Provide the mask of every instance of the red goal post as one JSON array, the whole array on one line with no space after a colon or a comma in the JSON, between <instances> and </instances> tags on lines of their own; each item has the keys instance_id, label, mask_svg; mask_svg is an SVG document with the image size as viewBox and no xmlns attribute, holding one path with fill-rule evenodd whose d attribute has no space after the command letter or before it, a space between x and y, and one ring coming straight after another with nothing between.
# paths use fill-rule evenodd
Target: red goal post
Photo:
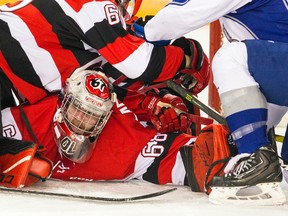
<instances>
[{"instance_id":1,"label":"red goal post","mask_svg":"<svg viewBox=\"0 0 288 216\"><path fill-rule=\"evenodd\" d=\"M209 57L211 63L215 54L222 44L222 33L219 21L218 20L211 23L210 24L210 32ZM219 112L221 112L221 108L220 102L219 95L215 86L213 83L213 76L211 73L210 82L209 80L208 99L208 104L214 109Z\"/></svg>"}]
</instances>

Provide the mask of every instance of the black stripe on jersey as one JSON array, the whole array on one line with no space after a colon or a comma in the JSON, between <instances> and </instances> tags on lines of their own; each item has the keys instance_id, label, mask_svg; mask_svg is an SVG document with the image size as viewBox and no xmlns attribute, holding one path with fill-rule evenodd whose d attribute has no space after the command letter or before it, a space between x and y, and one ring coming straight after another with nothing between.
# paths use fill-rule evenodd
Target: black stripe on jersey
<instances>
[{"instance_id":1,"label":"black stripe on jersey","mask_svg":"<svg viewBox=\"0 0 288 216\"><path fill-rule=\"evenodd\" d=\"M24 50L22 48L20 44L17 40L12 37L8 24L2 20L0 20L0 49L8 64L12 70L14 74L27 82L44 90L47 92L44 88L41 81L39 77L36 73Z\"/></svg>"},{"instance_id":2,"label":"black stripe on jersey","mask_svg":"<svg viewBox=\"0 0 288 216\"><path fill-rule=\"evenodd\" d=\"M119 22L118 24L112 26L109 24L107 20L103 20L102 22L96 23L94 27L89 30L86 34L87 38L100 38L97 40L93 40L88 41L92 44L92 46L99 50L103 48L108 44L113 43L116 39L120 37L125 37L128 33ZM150 83L158 77L161 72L163 67L165 63L166 55L165 48L163 47L154 47L151 56L148 66L144 72L137 80L140 80L148 84ZM135 80L130 80L131 84L135 82Z\"/></svg>"},{"instance_id":3,"label":"black stripe on jersey","mask_svg":"<svg viewBox=\"0 0 288 216\"><path fill-rule=\"evenodd\" d=\"M113 85L114 89L114 91L115 91L117 95L117 99L121 100L119 101L124 101L124 99L127 95L128 91L127 88L125 88L121 86Z\"/></svg>"},{"instance_id":4,"label":"black stripe on jersey","mask_svg":"<svg viewBox=\"0 0 288 216\"><path fill-rule=\"evenodd\" d=\"M100 39L91 41L88 41L98 50L104 48L108 44L112 43L119 37L123 37L129 34L123 27L120 22L117 24L112 26L109 24L107 20L103 20L102 22L96 23L94 27L89 30L86 34L87 38L93 38L97 37ZM158 77L161 72L163 67L165 63L166 55L165 48L163 47L154 47L151 56L148 66L145 71L137 80L140 80L148 84L150 83ZM135 81L131 81L132 83Z\"/></svg>"},{"instance_id":5,"label":"black stripe on jersey","mask_svg":"<svg viewBox=\"0 0 288 216\"><path fill-rule=\"evenodd\" d=\"M151 58L149 62L148 66L143 74L139 77L137 79L142 81L147 84L149 84L158 77L161 72L163 68L165 63L166 55L165 48L163 47L157 47L155 46L152 52Z\"/></svg>"},{"instance_id":6,"label":"black stripe on jersey","mask_svg":"<svg viewBox=\"0 0 288 216\"><path fill-rule=\"evenodd\" d=\"M71 51L77 60L80 65L83 65L98 57L99 55L98 53L86 51L81 40L86 42L85 36L78 25L71 17L67 16L60 6L56 1L50 0L46 1L40 0L34 0L32 3L41 13L45 18L52 26L52 30L57 36L59 41L63 48Z\"/></svg>"},{"instance_id":7,"label":"black stripe on jersey","mask_svg":"<svg viewBox=\"0 0 288 216\"><path fill-rule=\"evenodd\" d=\"M158 175L158 171L161 161L166 157L169 152L170 149L173 144L174 141L179 134L179 133L174 132L176 133L169 133L166 140L162 142L158 142L157 145L161 145L164 147L164 151L163 152L159 157L155 158L154 162L150 165L146 172L143 176L143 180L145 180L152 183L159 184Z\"/></svg>"},{"instance_id":8,"label":"black stripe on jersey","mask_svg":"<svg viewBox=\"0 0 288 216\"><path fill-rule=\"evenodd\" d=\"M120 23L114 25L110 25L106 19L102 21L94 24L94 27L90 29L86 32L86 37L93 39L88 41L92 44L93 48L94 47L98 50L99 50L107 46L107 44L113 43L117 38L126 36L128 33L123 27L121 23L119 22Z\"/></svg>"}]
</instances>

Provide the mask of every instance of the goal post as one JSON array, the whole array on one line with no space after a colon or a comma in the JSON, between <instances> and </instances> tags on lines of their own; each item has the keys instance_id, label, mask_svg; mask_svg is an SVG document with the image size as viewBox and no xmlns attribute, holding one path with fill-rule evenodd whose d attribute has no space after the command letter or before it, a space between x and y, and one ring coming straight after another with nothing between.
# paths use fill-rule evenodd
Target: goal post
<instances>
[{"instance_id":1,"label":"goal post","mask_svg":"<svg viewBox=\"0 0 288 216\"><path fill-rule=\"evenodd\" d=\"M222 34L220 24L218 20L211 23L210 24L210 34L209 32L210 37L209 52L209 57L211 63L215 54L222 44ZM219 112L221 112L220 106L221 108L220 102L219 95L215 86L213 82L213 76L211 72L211 76L209 81L208 92L208 104L214 109Z\"/></svg>"}]
</instances>

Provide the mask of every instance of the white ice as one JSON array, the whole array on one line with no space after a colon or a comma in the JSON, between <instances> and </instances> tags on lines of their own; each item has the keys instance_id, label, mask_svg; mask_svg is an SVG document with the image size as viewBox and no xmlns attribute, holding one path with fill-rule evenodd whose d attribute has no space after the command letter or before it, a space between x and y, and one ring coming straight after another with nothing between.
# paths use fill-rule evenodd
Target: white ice
<instances>
[{"instance_id":1,"label":"white ice","mask_svg":"<svg viewBox=\"0 0 288 216\"><path fill-rule=\"evenodd\" d=\"M201 193L192 192L189 187L181 186L176 191L154 198L143 200L127 202L84 201L79 199L49 197L40 195L25 195L3 192L0 193L1 215L21 216L26 215L36 215L47 216L58 215L65 216L96 215L135 216L159 215L168 216L230 216L256 215L267 216L274 216L287 215L288 209L288 204L277 206L216 205L208 202L208 195ZM156 185L139 181L134 181L127 183L96 182L92 183L87 182L83 183L59 182L51 181L37 183L33 188L42 191L51 191L59 193L66 193L89 196L112 197L120 198L127 197L137 196L155 192L174 187L172 186L164 186ZM283 188L288 199L288 189L287 184Z\"/></svg>"}]
</instances>

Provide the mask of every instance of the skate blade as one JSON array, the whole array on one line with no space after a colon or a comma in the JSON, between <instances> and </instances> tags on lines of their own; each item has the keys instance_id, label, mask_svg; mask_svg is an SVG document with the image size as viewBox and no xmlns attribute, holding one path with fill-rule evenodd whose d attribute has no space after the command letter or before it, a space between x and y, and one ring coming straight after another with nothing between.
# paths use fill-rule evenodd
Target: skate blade
<instances>
[{"instance_id":1,"label":"skate blade","mask_svg":"<svg viewBox=\"0 0 288 216\"><path fill-rule=\"evenodd\" d=\"M282 205L286 202L286 198L284 193L281 188L279 181L274 183L266 183L258 184L254 186L238 187L212 187L212 191L209 195L209 201L215 204L224 204L245 205L259 205L263 206L272 205Z\"/></svg>"}]
</instances>

